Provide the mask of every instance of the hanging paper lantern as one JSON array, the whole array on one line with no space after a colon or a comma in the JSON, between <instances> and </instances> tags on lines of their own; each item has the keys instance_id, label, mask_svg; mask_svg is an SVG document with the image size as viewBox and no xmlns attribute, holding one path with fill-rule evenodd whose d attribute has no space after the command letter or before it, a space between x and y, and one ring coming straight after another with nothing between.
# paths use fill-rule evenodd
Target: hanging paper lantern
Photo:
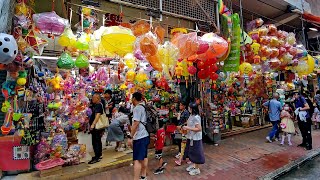
<instances>
[{"instance_id":1,"label":"hanging paper lantern","mask_svg":"<svg viewBox=\"0 0 320 180\"><path fill-rule=\"evenodd\" d=\"M241 74L250 74L252 71L252 65L248 63L245 62L243 63L239 66L239 70Z\"/></svg>"},{"instance_id":2,"label":"hanging paper lantern","mask_svg":"<svg viewBox=\"0 0 320 180\"><path fill-rule=\"evenodd\" d=\"M75 62L75 66L79 68L88 68L89 66L89 62L88 57L82 54L80 54L77 58Z\"/></svg>"},{"instance_id":3,"label":"hanging paper lantern","mask_svg":"<svg viewBox=\"0 0 320 180\"><path fill-rule=\"evenodd\" d=\"M179 50L179 57L183 59L189 58L191 56L196 54L197 53L199 44L198 43L198 37L196 32L191 32L193 33L183 34L176 34L171 40L171 41Z\"/></svg>"},{"instance_id":4,"label":"hanging paper lantern","mask_svg":"<svg viewBox=\"0 0 320 180\"><path fill-rule=\"evenodd\" d=\"M124 56L129 53L133 53L133 46L136 39L131 30L129 29L117 26L112 26L106 28L103 35L102 34L101 41L103 46L108 52L117 54L120 56Z\"/></svg>"},{"instance_id":5,"label":"hanging paper lantern","mask_svg":"<svg viewBox=\"0 0 320 180\"><path fill-rule=\"evenodd\" d=\"M133 54L131 53L127 53L129 54L125 55L124 60L125 65L129 68L132 69L134 69L136 66L135 58Z\"/></svg>"},{"instance_id":6,"label":"hanging paper lantern","mask_svg":"<svg viewBox=\"0 0 320 180\"><path fill-rule=\"evenodd\" d=\"M63 53L62 53L58 60L57 64L58 68L65 69L72 69L75 65L75 63L72 58L70 54L65 52Z\"/></svg>"},{"instance_id":7,"label":"hanging paper lantern","mask_svg":"<svg viewBox=\"0 0 320 180\"><path fill-rule=\"evenodd\" d=\"M152 67L156 70L160 72L162 72L163 68L159 58L157 55L153 55L155 56L147 56L146 58L149 62Z\"/></svg>"},{"instance_id":8,"label":"hanging paper lantern","mask_svg":"<svg viewBox=\"0 0 320 180\"><path fill-rule=\"evenodd\" d=\"M162 43L164 42L164 38L166 30L162 27L161 26L157 26L155 29L154 33L156 34L161 44Z\"/></svg>"},{"instance_id":9,"label":"hanging paper lantern","mask_svg":"<svg viewBox=\"0 0 320 180\"><path fill-rule=\"evenodd\" d=\"M227 53L229 45L228 46L228 42L221 37L217 35L214 33L205 33L201 38L201 40L208 43L209 44L209 48L207 52L207 55L211 57L212 56L219 58L223 56L226 52Z\"/></svg>"},{"instance_id":10,"label":"hanging paper lantern","mask_svg":"<svg viewBox=\"0 0 320 180\"><path fill-rule=\"evenodd\" d=\"M131 28L132 31L135 36L138 37L147 33L150 31L150 24L145 21L141 20L140 20L136 22Z\"/></svg>"},{"instance_id":11,"label":"hanging paper lantern","mask_svg":"<svg viewBox=\"0 0 320 180\"><path fill-rule=\"evenodd\" d=\"M199 62L198 60L197 67L199 69L204 69L206 65L205 64L204 62L200 60Z\"/></svg>"},{"instance_id":12,"label":"hanging paper lantern","mask_svg":"<svg viewBox=\"0 0 320 180\"><path fill-rule=\"evenodd\" d=\"M219 75L217 73L213 72L211 73L210 74L210 79L214 81L216 81L219 77Z\"/></svg>"},{"instance_id":13,"label":"hanging paper lantern","mask_svg":"<svg viewBox=\"0 0 320 180\"><path fill-rule=\"evenodd\" d=\"M204 69L203 69L199 71L198 74L198 78L202 80L206 79L209 75L207 71Z\"/></svg>"},{"instance_id":14,"label":"hanging paper lantern","mask_svg":"<svg viewBox=\"0 0 320 180\"><path fill-rule=\"evenodd\" d=\"M89 49L89 45L90 37L87 33L82 33L78 39L77 40L75 44L75 46L78 50L83 51L87 50Z\"/></svg>"},{"instance_id":15,"label":"hanging paper lantern","mask_svg":"<svg viewBox=\"0 0 320 180\"><path fill-rule=\"evenodd\" d=\"M135 80L135 76L136 74L133 70L129 70L126 75L126 80L129 82L133 82Z\"/></svg>"},{"instance_id":16,"label":"hanging paper lantern","mask_svg":"<svg viewBox=\"0 0 320 180\"><path fill-rule=\"evenodd\" d=\"M198 69L193 66L189 66L188 68L188 72L192 75L196 74L197 70Z\"/></svg>"}]
</instances>

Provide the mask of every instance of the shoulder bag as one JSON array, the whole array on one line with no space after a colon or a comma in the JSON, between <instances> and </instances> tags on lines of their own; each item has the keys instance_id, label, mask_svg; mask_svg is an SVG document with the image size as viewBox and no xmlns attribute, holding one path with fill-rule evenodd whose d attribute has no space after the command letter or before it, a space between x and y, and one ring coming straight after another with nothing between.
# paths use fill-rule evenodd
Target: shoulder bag
<instances>
[{"instance_id":1,"label":"shoulder bag","mask_svg":"<svg viewBox=\"0 0 320 180\"><path fill-rule=\"evenodd\" d=\"M98 121L95 125L95 129L99 130L100 129L104 129L108 127L109 127L109 121L108 117L107 117L104 109L102 103L101 104L103 111L103 112L100 116Z\"/></svg>"}]
</instances>

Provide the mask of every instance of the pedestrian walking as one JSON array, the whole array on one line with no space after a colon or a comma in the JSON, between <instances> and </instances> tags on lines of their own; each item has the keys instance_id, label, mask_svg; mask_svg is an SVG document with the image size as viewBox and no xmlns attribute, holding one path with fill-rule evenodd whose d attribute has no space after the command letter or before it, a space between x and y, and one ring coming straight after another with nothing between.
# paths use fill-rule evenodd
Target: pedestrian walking
<instances>
[{"instance_id":1,"label":"pedestrian walking","mask_svg":"<svg viewBox=\"0 0 320 180\"><path fill-rule=\"evenodd\" d=\"M143 180L147 179L147 174L148 160L147 156L148 152L148 146L150 142L149 135L147 131L145 126L142 124L147 122L147 116L142 99L143 98L141 93L137 92L135 92L132 96L132 102L134 107L133 109L132 126L130 135L128 137L128 145L132 147L133 151L134 171L134 180L137 180L141 179Z\"/></svg>"},{"instance_id":2,"label":"pedestrian walking","mask_svg":"<svg viewBox=\"0 0 320 180\"><path fill-rule=\"evenodd\" d=\"M300 147L304 147L307 150L311 150L312 148L312 144L311 127L312 123L311 120L311 116L309 112L307 111L310 109L309 105L304 97L297 92L295 92L294 95L295 100L294 101L296 110L295 111L296 117L298 121L298 125L303 139L301 144L297 145Z\"/></svg>"},{"instance_id":3,"label":"pedestrian walking","mask_svg":"<svg viewBox=\"0 0 320 180\"><path fill-rule=\"evenodd\" d=\"M272 123L272 130L271 130L266 138L268 142L272 142L272 138L273 140L274 136L277 142L279 139L279 130L280 118L280 114L282 109L281 104L278 100L279 99L279 95L278 93L274 93L273 95L273 99L270 100L264 103L263 106L268 109L269 118L271 123Z\"/></svg>"},{"instance_id":4,"label":"pedestrian walking","mask_svg":"<svg viewBox=\"0 0 320 180\"><path fill-rule=\"evenodd\" d=\"M187 122L187 126L183 126L183 130L184 130L188 131L187 138L187 142L184 155L184 160L188 157L193 164L186 168L190 175L195 176L193 175L198 175L200 174L200 170L199 165L205 163L205 159L203 146L202 139L202 135L201 118L199 114L199 109L197 104L192 102L189 106L189 111L191 114Z\"/></svg>"},{"instance_id":5,"label":"pedestrian walking","mask_svg":"<svg viewBox=\"0 0 320 180\"><path fill-rule=\"evenodd\" d=\"M163 159L162 152L163 154L163 149L165 141L165 122L161 121L159 121L159 128L156 133L155 138L155 158L159 161L158 163L158 167L154 172L155 175L160 174L164 172L165 167L167 164L167 162L164 162Z\"/></svg>"}]
</instances>

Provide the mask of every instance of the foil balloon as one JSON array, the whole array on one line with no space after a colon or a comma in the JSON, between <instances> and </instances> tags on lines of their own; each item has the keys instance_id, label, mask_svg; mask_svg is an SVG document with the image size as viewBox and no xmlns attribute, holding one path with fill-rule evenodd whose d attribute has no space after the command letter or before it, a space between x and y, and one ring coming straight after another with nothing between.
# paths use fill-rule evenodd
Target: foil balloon
<instances>
[{"instance_id":1,"label":"foil balloon","mask_svg":"<svg viewBox=\"0 0 320 180\"><path fill-rule=\"evenodd\" d=\"M137 21L131 28L132 31L135 36L138 37L147 33L150 31L150 26L151 28L150 24L145 21L141 20L139 21Z\"/></svg>"},{"instance_id":2,"label":"foil balloon","mask_svg":"<svg viewBox=\"0 0 320 180\"><path fill-rule=\"evenodd\" d=\"M88 57L82 54L80 54L77 58L75 62L75 66L79 68L88 68L89 66L89 62Z\"/></svg>"},{"instance_id":3,"label":"foil balloon","mask_svg":"<svg viewBox=\"0 0 320 180\"><path fill-rule=\"evenodd\" d=\"M306 61L299 61L297 67L296 65L293 69L298 73L298 75L302 76L300 75L306 75L310 72L308 72L309 70L309 66Z\"/></svg>"},{"instance_id":4,"label":"foil balloon","mask_svg":"<svg viewBox=\"0 0 320 180\"><path fill-rule=\"evenodd\" d=\"M5 33L0 33L0 63L3 64L10 64L16 57L18 53L18 46L16 42L16 41L12 35L4 34Z\"/></svg>"},{"instance_id":5,"label":"foil balloon","mask_svg":"<svg viewBox=\"0 0 320 180\"><path fill-rule=\"evenodd\" d=\"M219 58L223 56L226 52L227 53L229 45L228 46L228 42L221 37L217 35L214 33L205 33L201 38L202 41L208 42L209 46L208 53L215 57Z\"/></svg>"},{"instance_id":6,"label":"foil balloon","mask_svg":"<svg viewBox=\"0 0 320 180\"><path fill-rule=\"evenodd\" d=\"M57 62L57 64L58 68L63 69L70 69L74 68L75 64L70 54L65 52L63 53L62 53Z\"/></svg>"},{"instance_id":7,"label":"foil balloon","mask_svg":"<svg viewBox=\"0 0 320 180\"><path fill-rule=\"evenodd\" d=\"M62 34L61 35L58 41L59 45L60 45L64 47L70 46L74 46L76 43L76 37L73 33L71 29L72 28L66 28Z\"/></svg>"},{"instance_id":8,"label":"foil balloon","mask_svg":"<svg viewBox=\"0 0 320 180\"><path fill-rule=\"evenodd\" d=\"M121 27L122 26L112 26L106 28L101 38L102 45L104 46L105 50L110 51L108 52L116 54L120 56L124 56L129 53L133 53L133 48L136 37L135 37L130 29Z\"/></svg>"},{"instance_id":9,"label":"foil balloon","mask_svg":"<svg viewBox=\"0 0 320 180\"><path fill-rule=\"evenodd\" d=\"M243 62L245 63L243 63L239 66L239 70L241 74L250 74L251 73L253 69L252 70L252 65L249 63Z\"/></svg>"},{"instance_id":10,"label":"foil balloon","mask_svg":"<svg viewBox=\"0 0 320 180\"><path fill-rule=\"evenodd\" d=\"M193 55L195 55L198 51L199 47L197 33L195 32L191 32L193 33L183 34L176 34L171 40L172 44L174 44L179 50L179 58L184 59L188 58Z\"/></svg>"},{"instance_id":11,"label":"foil balloon","mask_svg":"<svg viewBox=\"0 0 320 180\"><path fill-rule=\"evenodd\" d=\"M87 33L82 33L78 39L77 40L75 44L75 46L78 50L83 51L87 50L89 49L89 45L90 37Z\"/></svg>"}]
</instances>

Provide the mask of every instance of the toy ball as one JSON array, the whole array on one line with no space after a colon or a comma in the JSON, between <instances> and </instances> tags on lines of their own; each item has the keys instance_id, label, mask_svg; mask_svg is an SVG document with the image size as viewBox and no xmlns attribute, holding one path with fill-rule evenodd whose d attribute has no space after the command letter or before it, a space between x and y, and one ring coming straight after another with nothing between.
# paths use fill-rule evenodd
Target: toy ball
<instances>
[{"instance_id":1,"label":"toy ball","mask_svg":"<svg viewBox=\"0 0 320 180\"><path fill-rule=\"evenodd\" d=\"M248 63L245 62L243 63L239 66L239 70L241 74L247 74L251 73L253 69L252 70L252 65Z\"/></svg>"},{"instance_id":2,"label":"toy ball","mask_svg":"<svg viewBox=\"0 0 320 180\"><path fill-rule=\"evenodd\" d=\"M21 86L24 86L25 85L27 81L26 78L18 78L17 80L17 84Z\"/></svg>"},{"instance_id":3,"label":"toy ball","mask_svg":"<svg viewBox=\"0 0 320 180\"><path fill-rule=\"evenodd\" d=\"M18 53L18 47L16 41L12 35L4 34L5 33L0 33L0 63L3 64L8 64L12 62L16 57Z\"/></svg>"}]
</instances>

